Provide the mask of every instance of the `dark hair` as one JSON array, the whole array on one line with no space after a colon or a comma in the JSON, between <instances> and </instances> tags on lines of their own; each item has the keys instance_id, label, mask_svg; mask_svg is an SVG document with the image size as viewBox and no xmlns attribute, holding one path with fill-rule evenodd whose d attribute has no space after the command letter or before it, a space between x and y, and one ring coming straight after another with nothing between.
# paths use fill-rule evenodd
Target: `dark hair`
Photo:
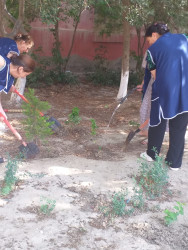
<instances>
[{"instance_id":1,"label":"dark hair","mask_svg":"<svg viewBox=\"0 0 188 250\"><path fill-rule=\"evenodd\" d=\"M167 26L167 24L161 23L155 23L151 25L146 29L145 37L151 37L152 35L152 33L158 33L159 35L163 35L168 32L170 31Z\"/></svg>"},{"instance_id":2,"label":"dark hair","mask_svg":"<svg viewBox=\"0 0 188 250\"><path fill-rule=\"evenodd\" d=\"M33 46L34 44L33 40L30 35L26 34L22 34L21 33L17 34L14 38L14 39L17 43L18 42L24 41L25 43L30 44Z\"/></svg>"},{"instance_id":3,"label":"dark hair","mask_svg":"<svg viewBox=\"0 0 188 250\"><path fill-rule=\"evenodd\" d=\"M35 62L30 56L25 54L20 54L22 55L17 56L19 55L13 55L10 60L11 60L11 62L14 66L23 67L24 72L33 72L35 68Z\"/></svg>"}]
</instances>

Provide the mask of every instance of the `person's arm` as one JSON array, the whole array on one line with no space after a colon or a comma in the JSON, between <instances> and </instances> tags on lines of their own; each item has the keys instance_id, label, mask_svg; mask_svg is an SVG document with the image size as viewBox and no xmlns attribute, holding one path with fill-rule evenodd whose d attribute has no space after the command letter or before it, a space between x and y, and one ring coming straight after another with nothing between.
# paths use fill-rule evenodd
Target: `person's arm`
<instances>
[{"instance_id":1,"label":"person's arm","mask_svg":"<svg viewBox=\"0 0 188 250\"><path fill-rule=\"evenodd\" d=\"M1 56L0 57L0 71L5 67L6 63L5 59ZM2 107L1 100L1 95L0 98L0 113L2 113L3 117L4 115L6 119L7 117ZM5 119L1 117L0 116L0 120L2 121Z\"/></svg>"},{"instance_id":2,"label":"person's arm","mask_svg":"<svg viewBox=\"0 0 188 250\"><path fill-rule=\"evenodd\" d=\"M156 77L156 70L152 70L150 71L152 76L155 81Z\"/></svg>"},{"instance_id":3,"label":"person's arm","mask_svg":"<svg viewBox=\"0 0 188 250\"><path fill-rule=\"evenodd\" d=\"M144 81L144 79L140 85L137 85L137 91L141 92L143 89Z\"/></svg>"}]
</instances>

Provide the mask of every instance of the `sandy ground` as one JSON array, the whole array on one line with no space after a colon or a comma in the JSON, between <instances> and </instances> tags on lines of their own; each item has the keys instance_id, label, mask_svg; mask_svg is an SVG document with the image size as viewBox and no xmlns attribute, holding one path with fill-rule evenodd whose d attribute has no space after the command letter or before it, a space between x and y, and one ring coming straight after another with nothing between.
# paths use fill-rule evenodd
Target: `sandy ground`
<instances>
[{"instance_id":1,"label":"sandy ground","mask_svg":"<svg viewBox=\"0 0 188 250\"><path fill-rule=\"evenodd\" d=\"M50 151L44 150L49 157L44 157L44 151L39 158L20 163L17 175L19 181L14 191L6 197L0 196L0 220L1 224L0 231L1 238L0 249L23 250L72 250L102 249L115 250L173 250L171 249L182 250L188 249L188 148L188 136L187 134L185 153L181 171L169 171L169 188L173 194L153 201L147 201L148 210L137 210L129 216L115 217L110 219L101 214L101 208L109 203L114 192L120 192L128 190L127 201L132 196L134 184L133 176L138 175L140 163L138 162L139 154L147 148L140 144L137 137L132 141L127 151L123 153L122 146L128 133L121 123L122 115L113 119L120 121L117 126L112 125L108 130L101 127L100 134L94 138L82 133L82 141L71 137L66 134L57 136L52 138ZM168 227L164 223L164 209L172 210L177 201L185 203L184 215L178 216L178 220ZM50 214L43 214L40 209L47 199L55 202L55 207ZM0 166L0 180L3 181L6 163ZM9 141L9 137L2 136L1 143ZM168 136L164 143L164 153L168 144ZM86 113L81 116L87 122L89 118ZM56 143L61 144L61 151L56 147ZM6 147L10 147L10 143L8 142ZM110 97L115 93L109 93ZM1 136L4 128L1 128ZM113 113L111 108L109 113ZM55 148L52 150L53 144Z\"/></svg>"},{"instance_id":2,"label":"sandy ground","mask_svg":"<svg viewBox=\"0 0 188 250\"><path fill-rule=\"evenodd\" d=\"M117 249L121 250L126 249L145 249L143 250L160 249L188 249L188 210L186 205L184 210L185 214L178 217L178 221L169 227L165 227L163 219L164 215L163 210L167 208L172 209L178 200L186 204L188 203L188 194L187 190L188 186L188 163L187 153L182 167L180 172L169 171L170 183L170 188L173 192L172 196L165 200L154 202L148 202L151 208L149 211L141 212L132 216L115 218L109 222L99 213L99 202L105 198L109 199L113 192L117 192L127 188L131 194L134 184L131 176L138 173L138 155L131 155L129 152L124 158L119 161L107 161L87 159L73 155L65 156L61 158L33 160L29 162L22 163L19 167L18 175L21 182L13 193L7 197L0 199L0 215L1 225L0 232L1 236L0 249L36 249L50 250L59 249ZM43 197L56 201L56 205L53 211L48 215L43 215L38 208L44 203L40 200ZM4 177L4 170L3 165L0 170L1 179ZM156 212L154 208L157 205L161 207Z\"/></svg>"}]
</instances>

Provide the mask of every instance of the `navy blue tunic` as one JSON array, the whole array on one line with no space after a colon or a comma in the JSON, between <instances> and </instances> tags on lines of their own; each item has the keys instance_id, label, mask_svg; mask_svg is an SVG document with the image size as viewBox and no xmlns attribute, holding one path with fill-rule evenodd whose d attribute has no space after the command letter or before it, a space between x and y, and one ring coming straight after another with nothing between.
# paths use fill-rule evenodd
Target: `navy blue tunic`
<instances>
[{"instance_id":1,"label":"navy blue tunic","mask_svg":"<svg viewBox=\"0 0 188 250\"><path fill-rule=\"evenodd\" d=\"M0 55L4 56L3 57L7 56L9 52L19 55L20 53L18 49L17 45L15 41L9 38L3 37L1 38L0 39Z\"/></svg>"},{"instance_id":2,"label":"navy blue tunic","mask_svg":"<svg viewBox=\"0 0 188 250\"><path fill-rule=\"evenodd\" d=\"M0 70L0 92L4 91L5 93L9 93L8 92L13 84L14 82L14 78L11 74L10 76L10 58L9 60L6 56L4 59L6 63L5 64L3 68L1 69Z\"/></svg>"},{"instance_id":3,"label":"navy blue tunic","mask_svg":"<svg viewBox=\"0 0 188 250\"><path fill-rule=\"evenodd\" d=\"M152 98L150 120L150 126L157 126L161 121L161 116L165 119L172 119L178 115L188 111L188 39L186 35L182 34L175 34L167 33L160 37L147 51L148 55L147 56L148 66L150 70L156 69L156 79L153 84L152 89Z\"/></svg>"}]
</instances>

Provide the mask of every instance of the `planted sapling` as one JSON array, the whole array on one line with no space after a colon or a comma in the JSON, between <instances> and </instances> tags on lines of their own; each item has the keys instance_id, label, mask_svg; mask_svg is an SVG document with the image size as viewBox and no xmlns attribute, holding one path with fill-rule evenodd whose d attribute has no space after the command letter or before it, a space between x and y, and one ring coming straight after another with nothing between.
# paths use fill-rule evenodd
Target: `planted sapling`
<instances>
[{"instance_id":1,"label":"planted sapling","mask_svg":"<svg viewBox=\"0 0 188 250\"><path fill-rule=\"evenodd\" d=\"M68 120L65 122L68 124L72 124L76 125L80 123L81 119L81 117L79 115L79 111L80 111L78 107L75 107L71 110L73 111L68 115Z\"/></svg>"},{"instance_id":2,"label":"planted sapling","mask_svg":"<svg viewBox=\"0 0 188 250\"><path fill-rule=\"evenodd\" d=\"M50 107L50 106L47 102L41 101L36 97L34 95L34 90L30 89L29 88L28 93L25 94L25 95L29 101L30 104L26 103L22 103L23 112L26 116L26 117L23 122L26 135L27 139L35 142L40 144L40 140L45 141L46 138L50 136L53 132L50 126L55 122L49 122L49 118L45 116L41 116L39 112L39 110L43 111L47 111Z\"/></svg>"},{"instance_id":3,"label":"planted sapling","mask_svg":"<svg viewBox=\"0 0 188 250\"><path fill-rule=\"evenodd\" d=\"M91 133L92 135L96 135L96 129L99 127L97 127L95 119L90 119L91 123Z\"/></svg>"}]
</instances>

